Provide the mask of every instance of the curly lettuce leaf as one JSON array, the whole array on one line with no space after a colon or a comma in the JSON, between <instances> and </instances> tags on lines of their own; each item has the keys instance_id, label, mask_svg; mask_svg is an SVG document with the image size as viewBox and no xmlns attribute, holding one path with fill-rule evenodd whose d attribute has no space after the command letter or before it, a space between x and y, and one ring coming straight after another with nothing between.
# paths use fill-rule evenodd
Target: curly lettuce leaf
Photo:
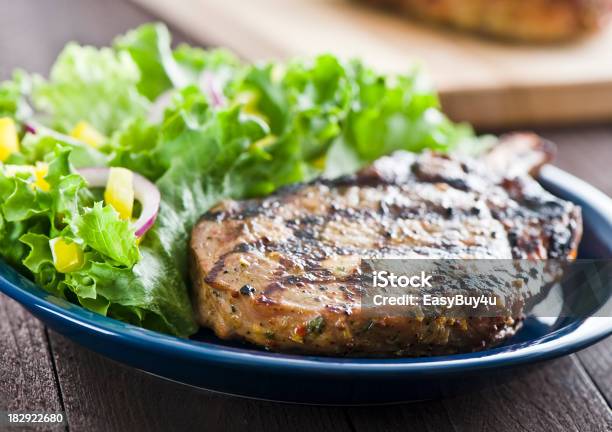
<instances>
[{"instance_id":1,"label":"curly lettuce leaf","mask_svg":"<svg viewBox=\"0 0 612 432\"><path fill-rule=\"evenodd\" d=\"M23 261L23 264L31 271L35 274L40 272L42 267L49 265L53 266L53 258L49 243L50 239L47 235L35 233L36 232L28 232L20 237L20 241L30 247L30 252Z\"/></svg>"},{"instance_id":2,"label":"curly lettuce leaf","mask_svg":"<svg viewBox=\"0 0 612 432\"><path fill-rule=\"evenodd\" d=\"M192 76L197 76L199 81L203 72L213 73L221 89L225 90L228 84L234 80L236 75L243 66L237 57L232 53L224 49L218 49L206 50L198 47L194 47L184 44L180 44L173 52L173 56L176 62L183 68L191 71Z\"/></svg>"},{"instance_id":3,"label":"curly lettuce leaf","mask_svg":"<svg viewBox=\"0 0 612 432\"><path fill-rule=\"evenodd\" d=\"M259 116L270 126L272 133L279 136L292 135L300 142L303 160L317 169L324 167L327 175L339 175L349 173L385 154L398 150L418 152L428 148L442 151L463 150L476 146L478 142L469 126L453 124L440 110L437 96L417 69L399 77L378 73L357 61L344 63L330 55L321 55L310 61L294 61L283 67L273 64L249 66L241 78L233 84L234 100L243 105L247 111Z\"/></svg>"},{"instance_id":4,"label":"curly lettuce leaf","mask_svg":"<svg viewBox=\"0 0 612 432\"><path fill-rule=\"evenodd\" d=\"M27 102L27 97L31 90L31 83L29 77L23 71L18 71L13 74L12 79L0 83L0 117L12 117L16 119L21 120L28 118L33 111Z\"/></svg>"},{"instance_id":5,"label":"curly lettuce leaf","mask_svg":"<svg viewBox=\"0 0 612 432\"><path fill-rule=\"evenodd\" d=\"M84 269L68 274L65 283L76 293L86 285L92 293L81 292L81 297L102 300L102 305L107 304L107 314L147 328L186 337L198 330L191 313L191 306L183 282L172 259L168 259L155 248L144 246L141 250L142 259L132 268L116 266L107 261L90 260Z\"/></svg>"},{"instance_id":6,"label":"curly lettuce leaf","mask_svg":"<svg viewBox=\"0 0 612 432\"><path fill-rule=\"evenodd\" d=\"M140 73L138 88L141 93L151 100L156 98L165 91L173 87L181 87L196 79L189 76L187 71L183 70L177 63L173 57L170 42L171 37L167 27L160 24L146 24L136 29L130 31L126 34L117 38L114 43L115 50L128 52L139 69Z\"/></svg>"},{"instance_id":7,"label":"curly lettuce leaf","mask_svg":"<svg viewBox=\"0 0 612 432\"><path fill-rule=\"evenodd\" d=\"M43 215L49 211L51 206L50 195L46 192L31 187L32 182L17 173L13 180L13 191L5 198L0 206L4 219L9 222L18 222L25 221L39 215ZM32 175L27 175L28 178Z\"/></svg>"},{"instance_id":8,"label":"curly lettuce leaf","mask_svg":"<svg viewBox=\"0 0 612 432\"><path fill-rule=\"evenodd\" d=\"M37 109L50 115L51 125L62 131L69 131L80 121L86 121L102 133L109 135L131 117L144 114L149 106L147 99L139 92L137 87L140 80L140 70L128 53L107 48L98 49L70 43L63 50L53 67L48 81L41 78L35 81L32 93L34 104Z\"/></svg>"},{"instance_id":9,"label":"curly lettuce leaf","mask_svg":"<svg viewBox=\"0 0 612 432\"><path fill-rule=\"evenodd\" d=\"M46 235L31 231L19 236L19 242L25 248L29 248L29 252L23 260L23 264L31 273L34 277L34 280L38 285L60 297L64 298L64 294L60 288L60 283L62 279L62 275L58 273L54 267L52 253L49 244L50 238Z\"/></svg>"},{"instance_id":10,"label":"curly lettuce leaf","mask_svg":"<svg viewBox=\"0 0 612 432\"><path fill-rule=\"evenodd\" d=\"M131 267L139 260L140 256L134 232L127 221L120 219L118 214L112 206L108 205L103 205L102 202L96 202L93 207L84 209L83 211L73 217L71 223L74 228L75 234L85 242L85 244L99 252L106 257L119 264L127 267Z\"/></svg>"},{"instance_id":11,"label":"curly lettuce leaf","mask_svg":"<svg viewBox=\"0 0 612 432\"><path fill-rule=\"evenodd\" d=\"M71 150L70 155L70 162L75 168L88 167L99 167L106 166L109 160L109 156L98 150L84 143L71 138L71 137L57 133L57 132L39 127L36 134L27 133L22 140L21 145L21 152L25 163L33 164L37 161L44 160L47 155L52 154L56 147L60 145Z\"/></svg>"},{"instance_id":12,"label":"curly lettuce leaf","mask_svg":"<svg viewBox=\"0 0 612 432\"><path fill-rule=\"evenodd\" d=\"M33 225L30 221L22 222L13 222L7 221L0 210L0 239L2 240L0 243L0 254L4 260L14 267L22 270L24 269L23 260L27 255L28 250L26 246L19 242L19 238L24 234L28 232L32 229Z\"/></svg>"},{"instance_id":13,"label":"curly lettuce leaf","mask_svg":"<svg viewBox=\"0 0 612 432\"><path fill-rule=\"evenodd\" d=\"M147 120L141 117L135 117L121 129L113 135L109 145L110 159L109 166L121 166L137 172L151 180L155 180L161 176L165 170L153 153L154 149L157 147L159 136L159 126L148 122Z\"/></svg>"},{"instance_id":14,"label":"curly lettuce leaf","mask_svg":"<svg viewBox=\"0 0 612 432\"><path fill-rule=\"evenodd\" d=\"M208 51L201 49L182 45L173 51L171 47L171 36L166 26L158 23L152 23L143 25L115 39L114 48L119 52L123 51L129 53L133 60L139 68L141 77L138 86L139 91L149 99L154 100L164 92L173 88L179 89L198 83L204 70L215 73L222 88L230 78L234 69L239 65L237 58L225 50L216 50Z\"/></svg>"},{"instance_id":15,"label":"curly lettuce leaf","mask_svg":"<svg viewBox=\"0 0 612 432\"><path fill-rule=\"evenodd\" d=\"M464 125L455 125L441 112L437 96L418 70L402 76L387 76L379 74L358 62L352 62L351 67L352 76L358 90L355 100L347 117L344 135L345 141L351 145L362 160L367 162L396 150L419 152L425 149L447 151L451 150L466 138L474 137L471 128Z\"/></svg>"},{"instance_id":16,"label":"curly lettuce leaf","mask_svg":"<svg viewBox=\"0 0 612 432\"><path fill-rule=\"evenodd\" d=\"M121 220L112 207L96 203L84 180L74 169L71 163L71 148L59 146L46 156L49 171L45 179L50 187L48 192L34 188L32 174L26 171L14 173L0 164L0 255L12 265L29 274L38 285L56 295L74 301L91 310L171 334L187 336L195 331L196 327L183 276L179 274L174 259L151 234L139 249L134 234L127 221ZM49 241L57 236L68 238L84 247L86 265L77 271L62 274L55 269ZM116 292L123 287L121 296Z\"/></svg>"}]
</instances>

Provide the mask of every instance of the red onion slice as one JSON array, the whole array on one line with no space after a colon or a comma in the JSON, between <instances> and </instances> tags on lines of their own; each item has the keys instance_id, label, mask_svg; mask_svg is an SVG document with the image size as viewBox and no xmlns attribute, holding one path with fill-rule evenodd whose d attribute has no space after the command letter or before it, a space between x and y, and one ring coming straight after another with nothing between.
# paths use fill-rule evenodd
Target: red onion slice
<instances>
[{"instance_id":1,"label":"red onion slice","mask_svg":"<svg viewBox=\"0 0 612 432\"><path fill-rule=\"evenodd\" d=\"M37 132L36 128L33 124L27 123L25 123L24 126L24 130L28 133L32 134L36 134Z\"/></svg>"},{"instance_id":2,"label":"red onion slice","mask_svg":"<svg viewBox=\"0 0 612 432\"><path fill-rule=\"evenodd\" d=\"M34 135L40 133L51 137L56 139L56 140L76 146L82 146L87 144L71 136L61 133L45 126L35 121L31 121L24 124L24 127L27 132Z\"/></svg>"},{"instance_id":3,"label":"red onion slice","mask_svg":"<svg viewBox=\"0 0 612 432\"><path fill-rule=\"evenodd\" d=\"M161 199L159 190L154 184L144 177L136 173L133 173L133 178L134 196L141 204L142 209L139 218L131 224L135 230L135 235L139 237L143 236L154 224L158 213ZM87 182L90 187L105 187L108 180L110 168L89 167L76 170Z\"/></svg>"},{"instance_id":4,"label":"red onion slice","mask_svg":"<svg viewBox=\"0 0 612 432\"><path fill-rule=\"evenodd\" d=\"M200 75L197 83L201 91L206 94L213 108L219 108L226 105L227 101L222 89L218 78L212 71L203 71ZM148 112L147 119L150 123L160 123L163 119L165 110L171 105L172 99L175 90L174 88L165 91L154 100Z\"/></svg>"},{"instance_id":5,"label":"red onion slice","mask_svg":"<svg viewBox=\"0 0 612 432\"><path fill-rule=\"evenodd\" d=\"M212 72L208 71L204 71L201 75L199 80L199 84L200 88L209 98L212 106L215 108L223 107L226 103L226 99L218 80L216 76Z\"/></svg>"}]
</instances>

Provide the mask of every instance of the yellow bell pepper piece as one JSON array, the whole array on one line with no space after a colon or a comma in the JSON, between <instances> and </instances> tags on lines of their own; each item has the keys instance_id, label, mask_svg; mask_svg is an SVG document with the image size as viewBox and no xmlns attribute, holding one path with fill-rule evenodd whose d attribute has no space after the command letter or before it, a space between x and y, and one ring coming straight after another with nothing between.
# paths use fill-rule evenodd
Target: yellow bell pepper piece
<instances>
[{"instance_id":1,"label":"yellow bell pepper piece","mask_svg":"<svg viewBox=\"0 0 612 432\"><path fill-rule=\"evenodd\" d=\"M110 170L104 195L105 202L113 207L119 214L122 219L126 220L130 220L132 215L134 200L133 177L133 172L125 168L113 167Z\"/></svg>"},{"instance_id":2,"label":"yellow bell pepper piece","mask_svg":"<svg viewBox=\"0 0 612 432\"><path fill-rule=\"evenodd\" d=\"M43 191L48 192L50 188L49 183L45 179L48 173L48 165L43 162L37 162L35 167L33 167L33 172L35 180L34 185Z\"/></svg>"},{"instance_id":3,"label":"yellow bell pepper piece","mask_svg":"<svg viewBox=\"0 0 612 432\"><path fill-rule=\"evenodd\" d=\"M70 136L80 141L84 142L93 148L97 148L105 142L106 138L98 131L91 125L84 121L80 121L74 128L70 133Z\"/></svg>"},{"instance_id":4,"label":"yellow bell pepper piece","mask_svg":"<svg viewBox=\"0 0 612 432\"><path fill-rule=\"evenodd\" d=\"M53 239L49 242L53 258L53 262L56 269L62 273L66 273L78 270L84 265L84 254L81 246L73 242L69 242L62 238L58 237Z\"/></svg>"},{"instance_id":5,"label":"yellow bell pepper piece","mask_svg":"<svg viewBox=\"0 0 612 432\"><path fill-rule=\"evenodd\" d=\"M49 191L50 187L49 183L44 179L48 173L48 165L43 162L37 162L35 166L31 165L4 165L4 172L6 176L13 177L17 175L26 173L31 176L32 182L30 185L32 189L37 188L46 192Z\"/></svg>"},{"instance_id":6,"label":"yellow bell pepper piece","mask_svg":"<svg viewBox=\"0 0 612 432\"><path fill-rule=\"evenodd\" d=\"M0 161L3 162L8 159L10 155L19 151L19 139L16 126L14 120L8 117L0 118Z\"/></svg>"}]
</instances>

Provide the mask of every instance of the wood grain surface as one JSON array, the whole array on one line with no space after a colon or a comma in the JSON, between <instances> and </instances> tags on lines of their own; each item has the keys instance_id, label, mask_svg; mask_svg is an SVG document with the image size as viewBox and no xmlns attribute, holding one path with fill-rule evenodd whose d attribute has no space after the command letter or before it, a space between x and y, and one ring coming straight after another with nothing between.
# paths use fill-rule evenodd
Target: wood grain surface
<instances>
[{"instance_id":1,"label":"wood grain surface","mask_svg":"<svg viewBox=\"0 0 612 432\"><path fill-rule=\"evenodd\" d=\"M55 367L51 353L47 332L44 326L27 312L13 301L3 296L0 302L0 411L17 411L40 410L51 412L61 411L62 407L61 397L56 378Z\"/></svg>"},{"instance_id":2,"label":"wood grain surface","mask_svg":"<svg viewBox=\"0 0 612 432\"><path fill-rule=\"evenodd\" d=\"M422 64L440 91L445 110L453 119L470 122L481 127L495 127L591 121L612 119L612 25L592 36L569 43L543 46L502 43L417 22L400 13L368 7L355 0L248 0L134 0L184 29L201 41L230 47L249 60L309 56L328 51L345 58L359 57L381 69L394 72L404 72L414 67L415 62Z\"/></svg>"},{"instance_id":3,"label":"wood grain surface","mask_svg":"<svg viewBox=\"0 0 612 432\"><path fill-rule=\"evenodd\" d=\"M582 431L612 431L612 337L577 354L518 371L513 380L488 389L458 397L404 405L353 408L300 406L248 400L216 394L175 384L126 367L87 350L49 330L13 301L0 294L0 410L65 411L69 420L66 429L76 431L187 431L191 430L220 431L347 431L356 432L377 430L394 431L546 431L559 430ZM44 72L67 40L76 39L98 45L110 43L113 36L153 17L130 4L118 1L68 0L20 1L0 0L0 78L4 78L14 66ZM559 144L558 165L594 184L612 196L612 126L603 125L599 127L540 130L543 135ZM27 20L28 30L15 34Z\"/></svg>"}]
</instances>

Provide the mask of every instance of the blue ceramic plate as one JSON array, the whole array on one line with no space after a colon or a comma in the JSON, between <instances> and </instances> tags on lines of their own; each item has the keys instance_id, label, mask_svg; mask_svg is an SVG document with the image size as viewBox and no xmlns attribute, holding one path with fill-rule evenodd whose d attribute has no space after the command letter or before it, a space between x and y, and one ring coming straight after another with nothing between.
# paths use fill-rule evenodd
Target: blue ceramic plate
<instances>
[{"instance_id":1,"label":"blue ceramic plate","mask_svg":"<svg viewBox=\"0 0 612 432\"><path fill-rule=\"evenodd\" d=\"M612 333L612 317L589 317L585 319L560 319L553 323L528 319L520 332L503 346L481 352L448 356L411 359L407 358L385 359L333 358L274 354L248 346L223 342L204 330L193 340L184 340L135 327L91 312L49 295L0 261L0 290L20 303L51 328L84 346L122 363L165 378L194 386L231 394L280 401L325 404L355 404L386 403L426 399L454 393L458 390L465 392L468 387L486 385L493 374L498 382L502 372L528 364L568 354L594 343ZM580 258L612 258L612 200L588 184L554 167L548 166L542 170L541 183L553 193L582 206L585 226L585 232L580 251Z\"/></svg>"}]
</instances>

